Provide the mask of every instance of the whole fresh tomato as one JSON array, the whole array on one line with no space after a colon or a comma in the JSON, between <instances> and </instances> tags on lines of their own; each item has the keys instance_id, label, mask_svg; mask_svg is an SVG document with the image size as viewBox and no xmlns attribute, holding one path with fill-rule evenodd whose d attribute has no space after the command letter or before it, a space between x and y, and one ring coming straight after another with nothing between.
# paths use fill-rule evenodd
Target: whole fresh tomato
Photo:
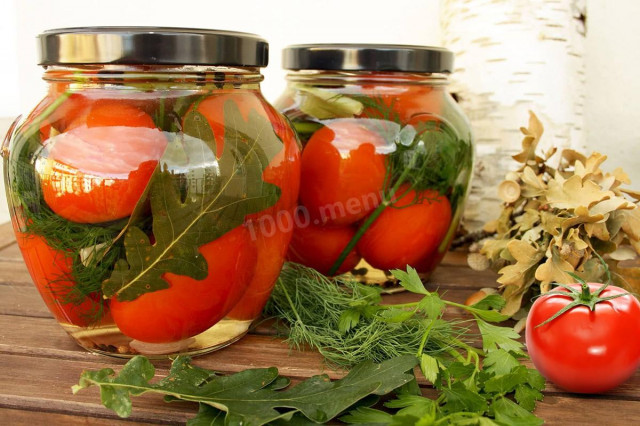
<instances>
[{"instance_id":1,"label":"whole fresh tomato","mask_svg":"<svg viewBox=\"0 0 640 426\"><path fill-rule=\"evenodd\" d=\"M640 365L640 304L636 298L617 286L607 286L598 296L594 294L603 284L588 283L586 291L580 284L569 285L573 293L563 287L539 297L531 307L526 323L526 339L527 349L532 361L541 374L565 390L580 393L600 393L616 387L632 376ZM584 300L586 304L577 304L549 321L545 322L576 301ZM601 299L614 298L595 302L593 311L588 304L595 296Z\"/></svg>"},{"instance_id":2,"label":"whole fresh tomato","mask_svg":"<svg viewBox=\"0 0 640 426\"><path fill-rule=\"evenodd\" d=\"M355 235L355 229L347 226L338 227L324 226L317 226L309 223L307 226L295 226L287 257L288 260L309 266L324 274L328 274L331 268L347 245ZM337 274L348 272L356 266L361 258L355 249L349 253L344 261L338 269ZM304 220L299 220L299 224L304 224Z\"/></svg>"},{"instance_id":3,"label":"whole fresh tomato","mask_svg":"<svg viewBox=\"0 0 640 426\"><path fill-rule=\"evenodd\" d=\"M303 149L301 163L300 202L307 208L314 223L336 226L350 225L363 218L379 205L387 171L385 157L380 151L388 146L383 137L361 124L356 120L344 119L329 122L313 134Z\"/></svg>"},{"instance_id":4,"label":"whole fresh tomato","mask_svg":"<svg viewBox=\"0 0 640 426\"><path fill-rule=\"evenodd\" d=\"M429 190L418 193L404 185L396 191L400 198L387 207L366 231L357 244L357 250L368 263L377 268L386 270L395 268L404 269L409 265L418 268L419 272L430 272L421 270L421 265L427 265L430 258L438 255L438 248L447 234L452 218L451 206L447 198L435 191Z\"/></svg>"},{"instance_id":5,"label":"whole fresh tomato","mask_svg":"<svg viewBox=\"0 0 640 426\"><path fill-rule=\"evenodd\" d=\"M156 128L151 116L122 100L101 100L94 103L86 114L73 121L67 131L49 139L45 146L47 153L37 167L40 175L43 194L46 203L55 213L73 222L86 223L98 223L120 219L130 215L141 197L155 168L167 145L167 140L161 131Z\"/></svg>"},{"instance_id":6,"label":"whole fresh tomato","mask_svg":"<svg viewBox=\"0 0 640 426\"><path fill-rule=\"evenodd\" d=\"M48 245L43 237L16 231L17 242L23 256L25 263L35 285L49 310L60 323L83 327L96 324L96 320L106 307L98 294L93 297L84 297L74 294L73 289L75 284L71 276L73 259L72 254L57 250ZM107 315L102 315L102 322L107 321Z\"/></svg>"},{"instance_id":7,"label":"whole fresh tomato","mask_svg":"<svg viewBox=\"0 0 640 426\"><path fill-rule=\"evenodd\" d=\"M208 276L202 280L196 280L186 276L166 273L162 276L169 284L169 288L146 293L131 301L120 301L115 297L111 299L111 312L116 324L124 334L139 341L151 343L165 343L179 341L196 335L205 331L222 319L233 307L243 295L253 277L256 267L257 251L249 232L245 226L240 226L211 242L199 247L199 251L208 263Z\"/></svg>"}]
</instances>

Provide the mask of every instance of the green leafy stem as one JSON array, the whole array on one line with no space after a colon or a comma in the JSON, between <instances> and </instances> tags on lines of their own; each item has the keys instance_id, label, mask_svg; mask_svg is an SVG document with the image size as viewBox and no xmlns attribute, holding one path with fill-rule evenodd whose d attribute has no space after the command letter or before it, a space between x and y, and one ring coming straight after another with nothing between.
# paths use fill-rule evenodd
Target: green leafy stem
<instances>
[{"instance_id":1,"label":"green leafy stem","mask_svg":"<svg viewBox=\"0 0 640 426\"><path fill-rule=\"evenodd\" d=\"M150 392L165 395L165 401L188 401L201 403L200 414L189 422L193 424L215 424L211 420L227 418L221 424L253 426L280 420L290 420L296 413L311 421L321 423L329 421L368 395L384 395L414 379L409 373L417 363L416 358L411 356L400 357L377 364L368 361L355 366L344 378L331 382L326 375L314 376L288 389L289 379L279 376L277 368L250 369L228 376L223 376L211 371L192 365L188 357L180 356L174 360L168 376L156 383L149 383L155 374L155 369L147 358L138 355L128 362L117 376L111 368L82 372L79 384L72 387L74 393L92 386L100 387L102 403L122 417L128 417L132 410L131 397Z\"/></svg>"}]
</instances>

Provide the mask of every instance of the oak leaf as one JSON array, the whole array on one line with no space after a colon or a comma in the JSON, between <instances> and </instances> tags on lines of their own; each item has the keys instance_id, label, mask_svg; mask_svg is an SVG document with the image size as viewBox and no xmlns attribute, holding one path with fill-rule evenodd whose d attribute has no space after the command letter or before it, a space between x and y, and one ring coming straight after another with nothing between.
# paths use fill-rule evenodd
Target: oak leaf
<instances>
[{"instance_id":1,"label":"oak leaf","mask_svg":"<svg viewBox=\"0 0 640 426\"><path fill-rule=\"evenodd\" d=\"M632 210L624 210L619 212L625 219L622 225L622 230L627 234L634 240L640 240L640 207L636 206L636 208Z\"/></svg>"},{"instance_id":2,"label":"oak leaf","mask_svg":"<svg viewBox=\"0 0 640 426\"><path fill-rule=\"evenodd\" d=\"M180 180L163 158L163 168L156 170L149 185L150 208L152 213L153 242L141 228L134 226L128 228L124 238L126 258L117 262L109 278L102 283L105 297L117 296L119 301L131 301L143 294L168 288L169 284L164 277L166 271L200 280L208 276L208 264L197 248L220 237L243 223L246 215L267 209L276 203L280 195L280 188L264 181L261 175L271 160L282 148L282 142L276 134L270 122L253 109L249 114L248 121L244 119L237 105L229 100L224 106L225 126L224 149L221 157L216 161L207 162L205 166L187 171L187 179L190 184L183 195L180 185ZM212 159L217 147L213 133L205 117L194 109L185 118L185 143L198 144L204 160L207 152Z\"/></svg>"},{"instance_id":3,"label":"oak leaf","mask_svg":"<svg viewBox=\"0 0 640 426\"><path fill-rule=\"evenodd\" d=\"M497 281L504 287L509 286L514 286L519 288L523 288L533 276L533 272L538 263L543 256L544 252L530 244L520 240L511 240L507 245L507 249L516 262L515 264L506 266L499 271L500 276Z\"/></svg>"},{"instance_id":4,"label":"oak leaf","mask_svg":"<svg viewBox=\"0 0 640 426\"><path fill-rule=\"evenodd\" d=\"M561 257L556 246L550 246L550 256L547 252L547 258L545 262L536 269L535 276L536 280L540 281L541 290L543 293L549 290L551 282L562 283L567 284L576 281L566 272L574 272L574 269L572 265Z\"/></svg>"},{"instance_id":5,"label":"oak leaf","mask_svg":"<svg viewBox=\"0 0 640 426\"><path fill-rule=\"evenodd\" d=\"M604 191L595 183L588 180L584 182L580 176L574 175L569 178L561 184L556 179L552 179L549 183L546 197L550 207L560 209L575 209L579 207L584 207L589 208L599 202L615 196L611 191Z\"/></svg>"},{"instance_id":6,"label":"oak leaf","mask_svg":"<svg viewBox=\"0 0 640 426\"><path fill-rule=\"evenodd\" d=\"M539 197L537 196L543 195L546 190L546 184L542 181L541 177L537 175L531 167L525 167L522 174L523 187L521 193L523 197L528 198Z\"/></svg>"},{"instance_id":7,"label":"oak leaf","mask_svg":"<svg viewBox=\"0 0 640 426\"><path fill-rule=\"evenodd\" d=\"M610 241L611 237L607 228L606 223L600 222L594 223L586 223L584 226L585 231L590 238L593 237L597 238L603 241Z\"/></svg>"},{"instance_id":8,"label":"oak leaf","mask_svg":"<svg viewBox=\"0 0 640 426\"><path fill-rule=\"evenodd\" d=\"M534 113L530 111L530 115L528 128L521 127L520 130L525 136L522 142L522 151L511 158L521 163L527 163L531 161L542 162L541 158L536 156L536 151L538 143L544 131L544 127Z\"/></svg>"},{"instance_id":9,"label":"oak leaf","mask_svg":"<svg viewBox=\"0 0 640 426\"><path fill-rule=\"evenodd\" d=\"M574 174L584 179L593 175L602 175L602 171L600 170L600 166L607 158L607 156L596 152L594 152L584 161L576 161L574 165Z\"/></svg>"}]
</instances>

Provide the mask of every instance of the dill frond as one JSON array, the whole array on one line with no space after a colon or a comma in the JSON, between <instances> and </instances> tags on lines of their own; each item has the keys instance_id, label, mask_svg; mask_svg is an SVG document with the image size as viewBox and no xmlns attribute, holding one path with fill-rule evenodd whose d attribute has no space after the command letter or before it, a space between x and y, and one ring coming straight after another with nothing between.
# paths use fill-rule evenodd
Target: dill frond
<instances>
[{"instance_id":1,"label":"dill frond","mask_svg":"<svg viewBox=\"0 0 640 426\"><path fill-rule=\"evenodd\" d=\"M441 318L430 318L420 310L410 318L399 322L389 322L380 312L391 308L380 304L380 289L342 278L331 279L310 268L289 263L283 270L265 310L265 314L286 322L288 326L288 344L297 349L308 347L317 349L330 364L339 367L349 367L365 360L381 361L405 354L417 354L424 336L429 333L422 353L433 355L445 353L459 344L466 330L459 322L446 321ZM341 330L340 321L345 312L358 312L359 321L348 330Z\"/></svg>"}]
</instances>

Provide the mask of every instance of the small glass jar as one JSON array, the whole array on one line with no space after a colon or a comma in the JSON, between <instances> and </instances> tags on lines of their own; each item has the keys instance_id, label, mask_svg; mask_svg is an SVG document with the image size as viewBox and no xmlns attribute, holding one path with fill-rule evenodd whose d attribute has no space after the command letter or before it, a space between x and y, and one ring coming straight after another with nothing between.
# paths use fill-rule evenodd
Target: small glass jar
<instances>
[{"instance_id":1,"label":"small glass jar","mask_svg":"<svg viewBox=\"0 0 640 426\"><path fill-rule=\"evenodd\" d=\"M300 196L295 228L287 259L311 266L328 275L350 272L365 281L381 282L391 280L390 270L414 267L425 279L440 262L452 241L462 213L472 171L474 151L469 123L447 90L447 76L453 68L453 54L445 49L417 46L329 44L290 46L283 51L283 66L288 70L286 91L274 105L292 121L302 143Z\"/></svg>"},{"instance_id":2,"label":"small glass jar","mask_svg":"<svg viewBox=\"0 0 640 426\"><path fill-rule=\"evenodd\" d=\"M99 27L50 30L40 35L41 59L49 92L24 120L17 119L2 148L9 206L18 243L33 280L50 311L67 332L86 350L127 358L138 353L159 357L177 353L198 354L214 350L238 340L260 313L280 272L292 230L278 228L266 234L250 224L296 209L299 175L299 151L297 138L282 115L266 102L260 91L261 70L268 62L268 43L255 35L222 31L140 27Z\"/></svg>"}]
</instances>

